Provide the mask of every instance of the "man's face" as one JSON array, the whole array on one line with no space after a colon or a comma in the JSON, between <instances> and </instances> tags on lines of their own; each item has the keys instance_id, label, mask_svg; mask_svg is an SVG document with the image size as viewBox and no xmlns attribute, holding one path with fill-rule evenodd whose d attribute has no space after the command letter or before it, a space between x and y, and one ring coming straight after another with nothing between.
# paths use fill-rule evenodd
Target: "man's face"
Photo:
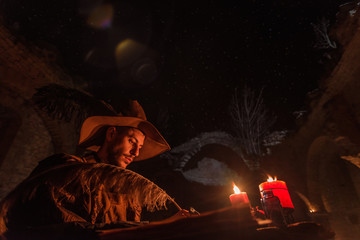
<instances>
[{"instance_id":1,"label":"man's face","mask_svg":"<svg viewBox=\"0 0 360 240\"><path fill-rule=\"evenodd\" d=\"M107 151L108 159L108 163L125 168L134 160L134 158L138 156L140 150L143 145L145 139L145 135L139 130L135 128L114 128L116 132L114 134L109 143Z\"/></svg>"}]
</instances>

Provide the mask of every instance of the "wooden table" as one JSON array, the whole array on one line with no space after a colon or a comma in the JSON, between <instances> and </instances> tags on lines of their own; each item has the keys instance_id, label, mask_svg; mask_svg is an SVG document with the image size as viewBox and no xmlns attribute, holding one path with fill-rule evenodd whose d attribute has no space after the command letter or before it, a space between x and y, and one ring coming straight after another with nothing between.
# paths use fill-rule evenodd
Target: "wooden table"
<instances>
[{"instance_id":1,"label":"wooden table","mask_svg":"<svg viewBox=\"0 0 360 240\"><path fill-rule=\"evenodd\" d=\"M204 213L198 216L185 217L177 219L167 220L136 226L131 224L111 225L95 225L83 223L79 224L62 224L42 227L13 232L8 232L0 236L0 240L20 240L18 239L37 240L47 239L56 240L83 240L143 240L147 239L166 240L200 240L204 239L209 240L253 240L257 239L274 240L319 240L332 239L334 235L333 233L324 229L321 225L311 222L301 222L289 225L281 228L265 225L260 221L252 216L248 205L244 206L226 208Z\"/></svg>"}]
</instances>

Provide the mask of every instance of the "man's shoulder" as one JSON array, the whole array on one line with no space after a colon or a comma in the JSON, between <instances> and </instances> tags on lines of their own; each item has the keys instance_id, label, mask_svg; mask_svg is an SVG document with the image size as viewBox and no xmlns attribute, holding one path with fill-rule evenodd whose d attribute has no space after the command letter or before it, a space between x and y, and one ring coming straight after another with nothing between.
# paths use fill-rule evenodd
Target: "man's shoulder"
<instances>
[{"instance_id":1,"label":"man's shoulder","mask_svg":"<svg viewBox=\"0 0 360 240\"><path fill-rule=\"evenodd\" d=\"M85 159L74 155L63 153L57 153L59 154L55 154L48 157L39 162L39 165L55 165L62 164L68 162L86 162Z\"/></svg>"},{"instance_id":2,"label":"man's shoulder","mask_svg":"<svg viewBox=\"0 0 360 240\"><path fill-rule=\"evenodd\" d=\"M45 170L49 169L66 164L71 163L86 163L85 159L74 155L63 153L59 153L50 156L44 159L39 162L37 167L34 169L30 175L33 175L41 172Z\"/></svg>"}]
</instances>

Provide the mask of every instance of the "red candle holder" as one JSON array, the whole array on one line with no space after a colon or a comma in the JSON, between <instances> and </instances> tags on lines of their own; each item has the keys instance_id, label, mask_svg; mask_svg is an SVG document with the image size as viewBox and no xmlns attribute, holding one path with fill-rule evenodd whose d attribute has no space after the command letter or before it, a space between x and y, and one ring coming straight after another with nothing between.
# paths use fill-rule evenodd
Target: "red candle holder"
<instances>
[{"instance_id":1,"label":"red candle holder","mask_svg":"<svg viewBox=\"0 0 360 240\"><path fill-rule=\"evenodd\" d=\"M294 207L292 202L285 182L276 180L269 177L268 181L260 184L259 187L261 196L261 200L262 206L264 210L266 218L271 219L275 224L280 225L286 225L294 222L292 214L294 210Z\"/></svg>"}]
</instances>

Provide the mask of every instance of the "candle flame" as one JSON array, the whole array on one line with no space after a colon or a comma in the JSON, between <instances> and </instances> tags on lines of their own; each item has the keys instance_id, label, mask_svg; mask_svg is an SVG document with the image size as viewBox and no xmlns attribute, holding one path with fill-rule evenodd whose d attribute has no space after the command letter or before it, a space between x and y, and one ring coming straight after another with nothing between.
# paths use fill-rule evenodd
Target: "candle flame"
<instances>
[{"instance_id":1,"label":"candle flame","mask_svg":"<svg viewBox=\"0 0 360 240\"><path fill-rule=\"evenodd\" d=\"M270 182L277 181L277 179L275 175L274 180L270 175L267 180L267 182Z\"/></svg>"},{"instance_id":2,"label":"candle flame","mask_svg":"<svg viewBox=\"0 0 360 240\"><path fill-rule=\"evenodd\" d=\"M235 194L240 194L241 191L240 190L234 183L233 185L233 189Z\"/></svg>"}]
</instances>

